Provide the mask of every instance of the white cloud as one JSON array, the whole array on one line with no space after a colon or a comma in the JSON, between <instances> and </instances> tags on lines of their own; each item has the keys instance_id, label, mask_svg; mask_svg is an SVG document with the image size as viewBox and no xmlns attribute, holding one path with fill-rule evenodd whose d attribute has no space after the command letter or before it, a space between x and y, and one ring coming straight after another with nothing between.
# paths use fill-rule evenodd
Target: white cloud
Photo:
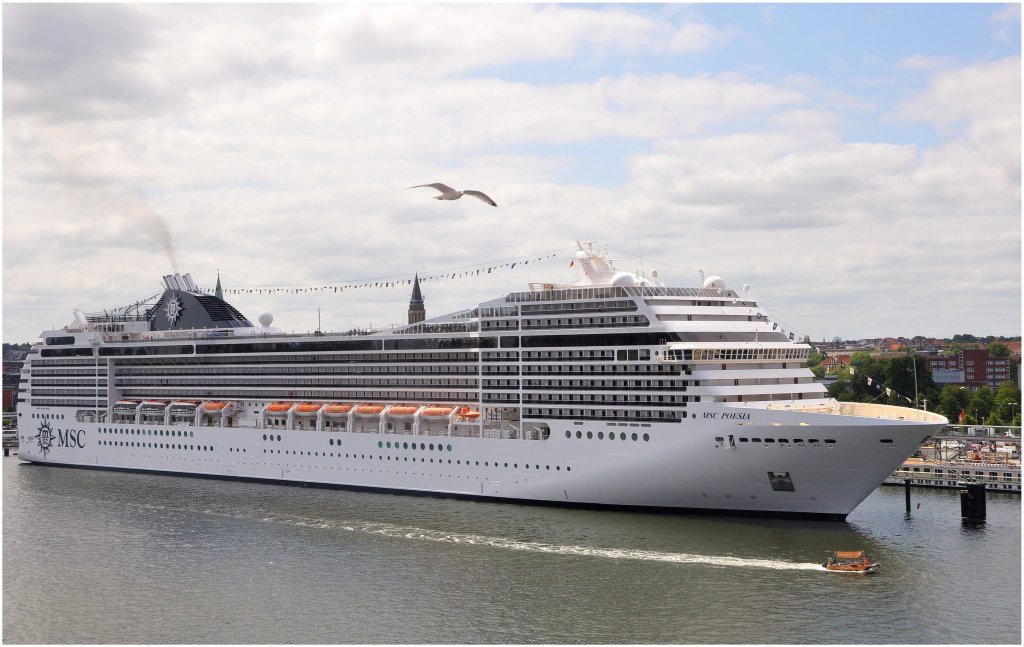
<instances>
[{"instance_id":1,"label":"white cloud","mask_svg":"<svg viewBox=\"0 0 1024 647\"><path fill-rule=\"evenodd\" d=\"M942 144L928 147L842 139L843 109L871 107L872 101L808 75L774 83L734 73L611 72L593 62L609 57L679 55L728 45L737 34L695 16L617 8L447 5L218 6L152 5L76 9L54 22L64 6L5 6L4 127L4 329L8 342L32 338L42 326L64 324L76 304L93 311L154 293L170 264L156 234L165 222L181 269L209 286L220 268L226 286L303 285L435 271L564 247L577 235L668 262L662 276L687 285L696 280L692 267L713 269L735 283L750 282L776 315L816 336L932 333L914 326L944 326L950 290L975 311L1015 300L1002 294L1020 282L998 270L1020 252L1019 62L1012 60L936 69L931 86L902 103L897 116L941 128ZM314 296L241 295L231 301L252 318L269 309L285 329L312 329L318 305L333 329L402 320L408 290L391 288ZM573 280L561 258L479 277L424 283L429 314L460 308L538 280ZM485 190L499 202L498 210L468 199L446 204L406 186L436 181ZM602 186L559 180L559 174L589 154L594 164L620 166L626 181ZM625 155L592 145L608 140L635 143ZM558 64L574 73L547 77L535 68ZM62 37L75 22L84 26L69 44ZM1019 314L1002 313L990 321L1019 323ZM921 295L911 312L905 296Z\"/></svg>"}]
</instances>

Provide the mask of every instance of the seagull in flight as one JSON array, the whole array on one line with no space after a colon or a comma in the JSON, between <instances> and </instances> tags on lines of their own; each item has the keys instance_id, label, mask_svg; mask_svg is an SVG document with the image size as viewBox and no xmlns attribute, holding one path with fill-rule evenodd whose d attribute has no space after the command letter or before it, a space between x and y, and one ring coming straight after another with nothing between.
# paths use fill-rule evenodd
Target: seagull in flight
<instances>
[{"instance_id":1,"label":"seagull in flight","mask_svg":"<svg viewBox=\"0 0 1024 647\"><path fill-rule=\"evenodd\" d=\"M442 193L433 199L442 200L456 200L465 195L469 195L477 198L495 207L498 205L488 196L481 191L473 190L458 190L441 183L431 183L433 184L417 185L409 188L419 188L426 187L436 189Z\"/></svg>"}]
</instances>

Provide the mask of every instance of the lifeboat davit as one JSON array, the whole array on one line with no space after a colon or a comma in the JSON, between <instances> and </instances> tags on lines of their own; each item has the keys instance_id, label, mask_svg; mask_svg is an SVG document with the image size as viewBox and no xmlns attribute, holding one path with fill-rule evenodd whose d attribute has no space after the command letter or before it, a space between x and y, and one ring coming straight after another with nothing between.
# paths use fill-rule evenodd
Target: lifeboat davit
<instances>
[{"instance_id":1,"label":"lifeboat davit","mask_svg":"<svg viewBox=\"0 0 1024 647\"><path fill-rule=\"evenodd\" d=\"M295 407L294 412L298 415L308 416L316 414L324 405L324 403L301 403Z\"/></svg>"},{"instance_id":2,"label":"lifeboat davit","mask_svg":"<svg viewBox=\"0 0 1024 647\"><path fill-rule=\"evenodd\" d=\"M276 415L284 415L294 406L293 403L281 402L273 403L267 406L266 411L267 414Z\"/></svg>"},{"instance_id":3,"label":"lifeboat davit","mask_svg":"<svg viewBox=\"0 0 1024 647\"><path fill-rule=\"evenodd\" d=\"M452 412L455 411L456 407L446 406L433 406L425 409L422 413L422 417L434 419L441 418L446 418L451 415Z\"/></svg>"},{"instance_id":4,"label":"lifeboat davit","mask_svg":"<svg viewBox=\"0 0 1024 647\"><path fill-rule=\"evenodd\" d=\"M356 407L354 413L358 416L378 416L383 410L385 406L379 405L364 404Z\"/></svg>"},{"instance_id":5,"label":"lifeboat davit","mask_svg":"<svg viewBox=\"0 0 1024 647\"><path fill-rule=\"evenodd\" d=\"M324 409L324 414L329 417L346 416L352 409L354 405L346 404L329 404Z\"/></svg>"}]
</instances>

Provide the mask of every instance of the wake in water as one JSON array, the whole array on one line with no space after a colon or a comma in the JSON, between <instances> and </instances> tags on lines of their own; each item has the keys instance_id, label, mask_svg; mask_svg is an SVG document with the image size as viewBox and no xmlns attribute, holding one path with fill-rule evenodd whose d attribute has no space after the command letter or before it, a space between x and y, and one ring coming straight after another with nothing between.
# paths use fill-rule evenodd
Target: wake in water
<instances>
[{"instance_id":1,"label":"wake in water","mask_svg":"<svg viewBox=\"0 0 1024 647\"><path fill-rule=\"evenodd\" d=\"M803 563L778 560L665 552L623 548L606 548L521 541L509 538L441 531L376 522L318 519L278 513L262 516L209 508L201 510L135 502L117 504L155 510L188 513L199 513L213 516L266 523L280 523L299 527L352 532L401 539L442 543L474 545L500 549L549 554L683 564L703 564L724 567L759 568L775 570L803 570L825 572L819 563ZM88 499L96 503L111 503L115 502ZM58 498L84 498L62 496Z\"/></svg>"}]
</instances>

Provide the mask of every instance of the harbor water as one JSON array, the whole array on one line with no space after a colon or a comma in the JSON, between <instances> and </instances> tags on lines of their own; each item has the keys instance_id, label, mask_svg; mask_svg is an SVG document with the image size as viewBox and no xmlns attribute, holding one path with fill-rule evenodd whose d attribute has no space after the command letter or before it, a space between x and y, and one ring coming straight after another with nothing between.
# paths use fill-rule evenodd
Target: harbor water
<instances>
[{"instance_id":1,"label":"harbor water","mask_svg":"<svg viewBox=\"0 0 1024 647\"><path fill-rule=\"evenodd\" d=\"M844 522L838 522L579 510L143 474L35 466L3 458L3 642L8 643L961 643L1021 644L1021 498L1017 495L989 494L986 523L962 523L958 491L914 490L912 512L905 514L903 488L879 488ZM872 575L830 574L820 566L832 549L863 549L882 567Z\"/></svg>"}]
</instances>

